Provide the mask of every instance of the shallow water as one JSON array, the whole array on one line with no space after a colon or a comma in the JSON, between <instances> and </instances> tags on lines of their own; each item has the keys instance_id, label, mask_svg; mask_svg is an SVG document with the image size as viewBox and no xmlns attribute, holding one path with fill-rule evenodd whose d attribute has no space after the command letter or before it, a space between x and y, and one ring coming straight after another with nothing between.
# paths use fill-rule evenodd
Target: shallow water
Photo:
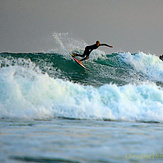
<instances>
[{"instance_id":1,"label":"shallow water","mask_svg":"<svg viewBox=\"0 0 163 163\"><path fill-rule=\"evenodd\" d=\"M70 162L148 162L156 162L154 161L160 162L163 160L160 158L156 158L156 156L162 157L163 145L163 124L157 123L122 122L114 121L81 120L58 119L44 120L38 120L26 121L20 120L2 119L0 123L0 143L1 141L0 150L0 162Z\"/></svg>"}]
</instances>

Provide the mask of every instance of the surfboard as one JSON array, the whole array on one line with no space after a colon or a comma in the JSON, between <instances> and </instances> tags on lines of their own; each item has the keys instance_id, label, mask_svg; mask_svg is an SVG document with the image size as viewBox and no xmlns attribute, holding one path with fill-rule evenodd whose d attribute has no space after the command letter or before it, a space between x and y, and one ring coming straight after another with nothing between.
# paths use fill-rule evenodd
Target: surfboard
<instances>
[{"instance_id":1,"label":"surfboard","mask_svg":"<svg viewBox=\"0 0 163 163\"><path fill-rule=\"evenodd\" d=\"M82 68L87 69L83 64L79 62L79 60L72 56L72 53L71 55L73 59L74 59L76 63L80 65Z\"/></svg>"}]
</instances>

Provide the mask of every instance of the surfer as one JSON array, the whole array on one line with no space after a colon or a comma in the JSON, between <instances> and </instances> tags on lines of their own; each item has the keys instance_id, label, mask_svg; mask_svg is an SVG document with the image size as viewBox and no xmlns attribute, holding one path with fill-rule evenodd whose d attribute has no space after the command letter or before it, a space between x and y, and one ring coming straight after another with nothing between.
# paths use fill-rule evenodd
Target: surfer
<instances>
[{"instance_id":1,"label":"surfer","mask_svg":"<svg viewBox=\"0 0 163 163\"><path fill-rule=\"evenodd\" d=\"M100 41L96 41L96 43L92 45L88 46L85 47L85 50L83 54L82 55L78 54L72 54L73 57L77 56L81 57L85 57L82 59L78 61L81 63L81 61L88 59L89 59L89 56L92 51L96 49L100 46L107 46L111 48L112 48L114 47L106 44L100 44Z\"/></svg>"},{"instance_id":2,"label":"surfer","mask_svg":"<svg viewBox=\"0 0 163 163\"><path fill-rule=\"evenodd\" d=\"M159 60L162 60L163 62L163 55L158 57L161 59Z\"/></svg>"}]
</instances>

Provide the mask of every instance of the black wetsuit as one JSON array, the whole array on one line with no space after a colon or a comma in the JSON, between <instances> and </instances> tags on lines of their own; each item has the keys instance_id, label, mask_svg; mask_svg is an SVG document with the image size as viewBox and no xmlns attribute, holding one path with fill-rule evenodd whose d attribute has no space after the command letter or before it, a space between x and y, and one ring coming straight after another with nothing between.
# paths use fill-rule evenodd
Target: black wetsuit
<instances>
[{"instance_id":1,"label":"black wetsuit","mask_svg":"<svg viewBox=\"0 0 163 163\"><path fill-rule=\"evenodd\" d=\"M86 60L84 59L88 59L87 58L90 54L92 51L93 50L97 49L99 46L106 46L111 47L109 45L105 44L101 44L98 46L95 44L88 46L85 47L85 50L83 54L82 55L78 54L75 55L77 56L84 57L86 57L81 60L81 61Z\"/></svg>"}]
</instances>

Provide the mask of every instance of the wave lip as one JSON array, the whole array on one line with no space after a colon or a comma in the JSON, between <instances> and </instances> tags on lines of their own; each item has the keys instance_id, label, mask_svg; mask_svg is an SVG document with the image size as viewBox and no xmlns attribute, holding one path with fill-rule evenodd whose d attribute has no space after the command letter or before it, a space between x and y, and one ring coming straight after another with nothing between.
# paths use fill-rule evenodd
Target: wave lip
<instances>
[{"instance_id":1,"label":"wave lip","mask_svg":"<svg viewBox=\"0 0 163 163\"><path fill-rule=\"evenodd\" d=\"M128 52L129 53L118 53L120 54L119 58L120 56L122 63L124 63L131 67L133 69L138 73L140 72L145 78L146 76L148 80L163 82L163 63L159 58L159 57L149 54L148 55L142 52L136 53L137 54L132 54Z\"/></svg>"}]
</instances>

